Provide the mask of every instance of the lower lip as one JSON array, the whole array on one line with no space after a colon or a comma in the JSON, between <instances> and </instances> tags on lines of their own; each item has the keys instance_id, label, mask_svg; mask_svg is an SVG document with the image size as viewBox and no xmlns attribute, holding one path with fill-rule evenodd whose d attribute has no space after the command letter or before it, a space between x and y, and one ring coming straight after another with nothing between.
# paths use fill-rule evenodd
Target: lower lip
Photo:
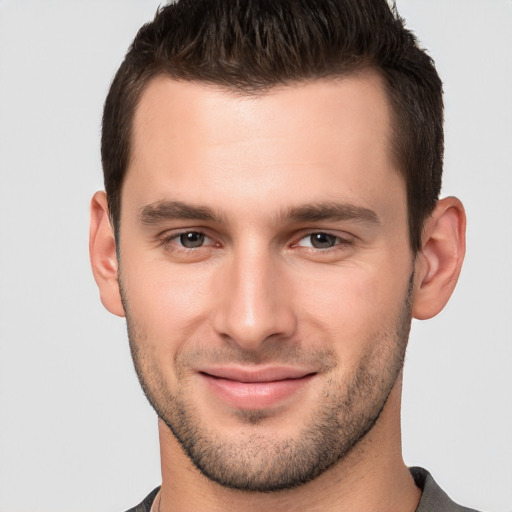
<instances>
[{"instance_id":1,"label":"lower lip","mask_svg":"<svg viewBox=\"0 0 512 512\"><path fill-rule=\"evenodd\" d=\"M201 374L201 377L205 380L212 392L225 402L237 408L251 410L268 408L278 404L296 393L314 378L314 374L310 374L300 378L266 382L255 382L247 383L226 379L214 377L207 374Z\"/></svg>"}]
</instances>

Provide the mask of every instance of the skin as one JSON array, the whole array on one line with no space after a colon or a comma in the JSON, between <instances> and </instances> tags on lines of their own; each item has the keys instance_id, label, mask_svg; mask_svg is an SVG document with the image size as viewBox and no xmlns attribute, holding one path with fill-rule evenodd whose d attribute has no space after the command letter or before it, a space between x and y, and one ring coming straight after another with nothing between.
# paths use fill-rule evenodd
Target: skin
<instances>
[{"instance_id":1,"label":"skin","mask_svg":"<svg viewBox=\"0 0 512 512\"><path fill-rule=\"evenodd\" d=\"M464 210L456 198L442 199L425 225L422 252L414 257L409 246L405 185L390 155L390 113L383 87L377 75L368 73L336 79L280 87L258 97L239 96L205 84L177 82L163 76L152 80L143 94L134 121L132 158L123 187L118 260L104 193L95 194L92 204L90 248L93 268L104 306L114 314L127 317L132 351L141 383L159 416L163 485L158 501L161 510L343 510L415 510L420 494L402 460L400 432L401 367L407 340L410 317L430 318L443 308L455 286L464 254ZM319 439L318 421L338 432L328 445L329 467L302 485L277 492L252 492L232 488L260 478L260 489L282 466L296 467L297 459L275 459L293 445L296 454L315 452L303 440L310 431ZM284 367L306 375L292 391L276 398L275 383L267 383L268 402L252 382L246 395L233 399L232 379L228 379L228 399L209 375L220 368L249 373ZM179 444L188 438L189 446L216 447L225 455L200 471ZM197 247L183 248L183 233L202 233L189 236ZM222 486L214 466L231 475ZM319 234L324 245L313 248L312 234Z\"/></svg>"}]
</instances>

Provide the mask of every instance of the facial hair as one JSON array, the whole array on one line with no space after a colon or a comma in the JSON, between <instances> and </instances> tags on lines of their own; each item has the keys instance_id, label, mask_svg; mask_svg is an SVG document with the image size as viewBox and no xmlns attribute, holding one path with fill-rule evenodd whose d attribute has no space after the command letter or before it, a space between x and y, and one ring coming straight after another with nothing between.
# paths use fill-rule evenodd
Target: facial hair
<instances>
[{"instance_id":1,"label":"facial hair","mask_svg":"<svg viewBox=\"0 0 512 512\"><path fill-rule=\"evenodd\" d=\"M136 372L146 397L158 415L168 427L194 465L209 479L225 487L252 492L271 492L293 488L312 480L349 454L375 425L402 370L411 323L413 275L411 275L406 295L391 326L373 333L370 349L352 372L339 371L341 363L333 350L325 349L305 350L299 345L289 345L278 340L258 352L247 352L233 346L218 348L184 349L176 353L173 361L178 388L171 391L156 361L152 361L147 349L148 339L130 313L129 301L120 285L126 314L130 346ZM236 415L244 432L236 438L224 435L207 422L191 399L194 395L193 390L187 393L185 381L188 369L196 367L200 361L211 363L276 364L315 366L324 377L325 381L317 405L311 408L298 435L284 438L266 428L261 428L272 413L265 410L237 410Z\"/></svg>"}]
</instances>

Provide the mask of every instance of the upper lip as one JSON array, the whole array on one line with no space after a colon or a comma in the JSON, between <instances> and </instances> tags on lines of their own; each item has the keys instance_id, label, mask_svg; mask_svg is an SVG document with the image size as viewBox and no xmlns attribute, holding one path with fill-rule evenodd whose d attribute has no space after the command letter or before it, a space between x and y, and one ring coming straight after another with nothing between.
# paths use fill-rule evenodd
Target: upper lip
<instances>
[{"instance_id":1,"label":"upper lip","mask_svg":"<svg viewBox=\"0 0 512 512\"><path fill-rule=\"evenodd\" d=\"M257 367L253 368L247 367L242 367L227 366L223 367L219 367L203 368L198 372L221 379L231 380L246 383L256 383L271 382L290 379L298 379L315 373L314 371L297 368L287 367Z\"/></svg>"}]
</instances>

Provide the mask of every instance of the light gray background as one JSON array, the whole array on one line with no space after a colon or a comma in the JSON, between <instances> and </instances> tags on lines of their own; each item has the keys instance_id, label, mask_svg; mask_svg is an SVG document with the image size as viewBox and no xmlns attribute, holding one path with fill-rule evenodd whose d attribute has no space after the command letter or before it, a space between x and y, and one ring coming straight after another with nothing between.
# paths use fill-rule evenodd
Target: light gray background
<instances>
[{"instance_id":1,"label":"light gray background","mask_svg":"<svg viewBox=\"0 0 512 512\"><path fill-rule=\"evenodd\" d=\"M158 0L81 1L0 0L0 512L62 512L121 511L136 503L160 481L156 418L141 393L131 364L123 320L110 316L101 306L88 264L88 202L93 192L102 187L99 146L101 108L110 81L138 27L153 15ZM403 421L405 462L426 466L454 499L490 512L512 512L512 88L512 2L508 0L399 0L398 8L434 58L446 87L446 157L444 194L457 194L465 203L468 215L468 254L459 285L448 308L434 320L414 323L406 370Z\"/></svg>"}]
</instances>

